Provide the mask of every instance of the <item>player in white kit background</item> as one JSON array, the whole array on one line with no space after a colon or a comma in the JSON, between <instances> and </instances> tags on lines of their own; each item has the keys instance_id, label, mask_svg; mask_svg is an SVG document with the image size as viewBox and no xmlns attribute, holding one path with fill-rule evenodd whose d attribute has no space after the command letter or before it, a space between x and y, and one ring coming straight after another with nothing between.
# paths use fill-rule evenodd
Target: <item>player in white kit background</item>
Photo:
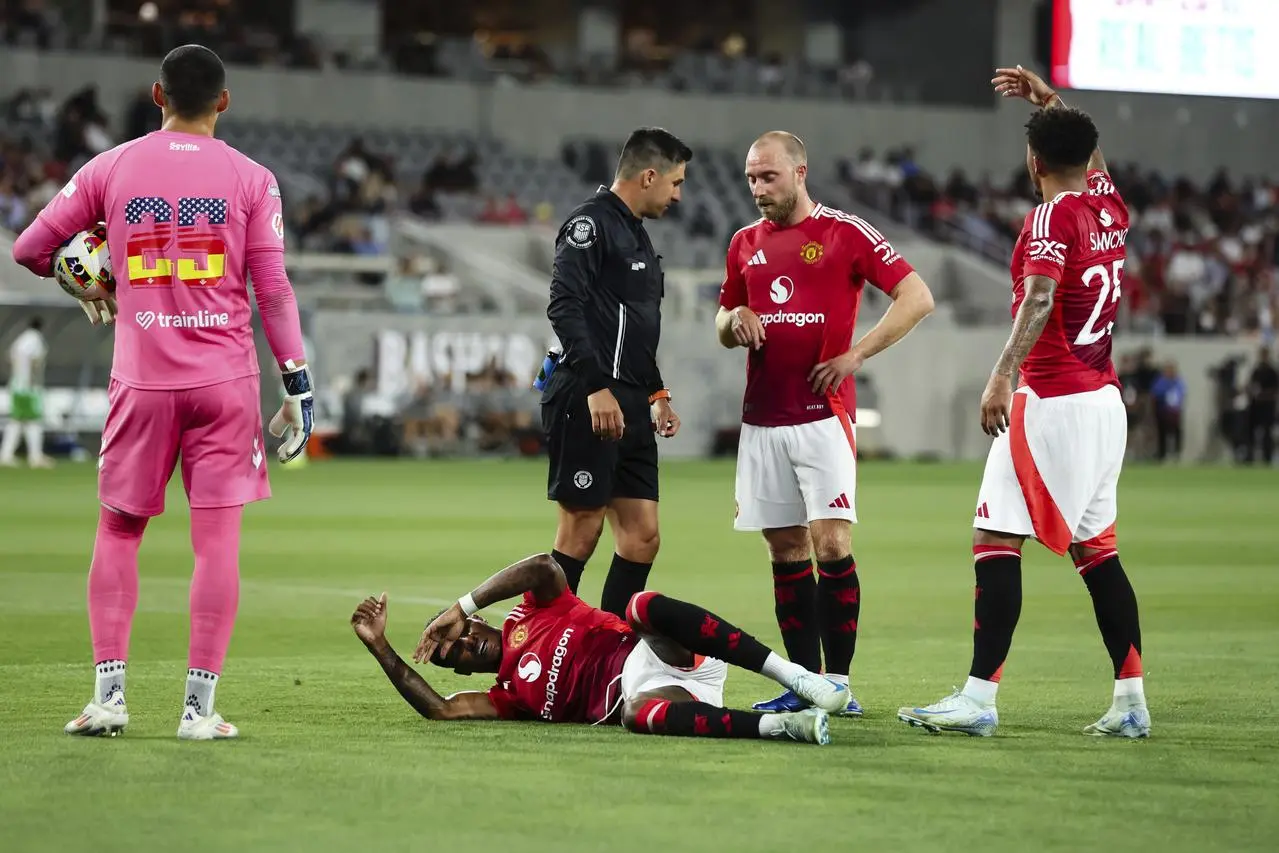
<instances>
[{"instance_id":1,"label":"player in white kit background","mask_svg":"<svg viewBox=\"0 0 1279 853\"><path fill-rule=\"evenodd\" d=\"M851 544L851 525L856 519L855 372L870 358L902 338L934 309L929 287L874 226L857 217L812 201L806 188L807 164L804 144L790 132L766 132L749 149L744 170L762 219L736 233L729 246L716 326L721 345L749 348L736 477L737 530L763 531L772 563L776 615L788 657L811 671L824 671L831 680L847 685L856 642L862 592ZM892 304L880 322L854 345L853 336L862 290L867 283L890 295ZM765 712L795 712L808 706L790 691L753 707ZM843 715L860 716L862 708L852 695Z\"/></svg>"},{"instance_id":2,"label":"player in white kit background","mask_svg":"<svg viewBox=\"0 0 1279 853\"><path fill-rule=\"evenodd\" d=\"M1136 596L1119 559L1116 541L1117 487L1128 435L1126 412L1111 355L1113 328L1121 295L1129 212L1108 173L1092 118L1067 106L1038 76L1019 67L998 69L992 84L1003 97L1021 97L1040 107L1027 124L1027 168L1043 202L1029 214L1012 256L1014 327L981 399L982 427L993 439L977 501L973 543L976 580L974 651L966 686L931 706L900 708L900 720L930 730L990 736L998 724L995 698L1021 608L1021 548L1026 538L1035 538L1059 556L1069 552L1091 595L1097 622L1113 665L1115 679L1111 709L1083 731L1090 735L1144 737L1151 731L1142 678L1140 626Z\"/></svg>"},{"instance_id":3,"label":"player in white kit background","mask_svg":"<svg viewBox=\"0 0 1279 853\"><path fill-rule=\"evenodd\" d=\"M97 155L75 175L14 244L14 258L37 275L50 276L52 256L68 238L105 220L116 282L116 319L108 412L99 459L99 500L102 505L88 581L90 627L97 674L94 698L64 730L77 735L115 734L128 724L125 675L131 626L138 600L138 550L149 518L163 512L165 488L179 462L190 505L194 571L192 575L188 675L178 730L181 739L208 740L234 738L239 731L214 710L214 695L234 626L239 590L239 544L244 504L270 497L261 422L259 379L247 282L251 274L262 325L283 377L287 398L271 422L272 434L286 436L278 454L283 462L301 453L312 428L312 397L296 302L285 272L281 193L271 172L213 137L216 120L230 103L223 64L213 51L188 44L166 55L152 97L162 112L162 129Z\"/></svg>"},{"instance_id":4,"label":"player in white kit background","mask_svg":"<svg viewBox=\"0 0 1279 853\"><path fill-rule=\"evenodd\" d=\"M47 351L42 320L38 317L31 320L27 328L17 336L9 348L9 389L10 399L9 418L0 441L0 465L11 466L16 465L16 453L20 441L25 439L29 465L34 468L50 467L53 463L43 454L43 377Z\"/></svg>"}]
</instances>

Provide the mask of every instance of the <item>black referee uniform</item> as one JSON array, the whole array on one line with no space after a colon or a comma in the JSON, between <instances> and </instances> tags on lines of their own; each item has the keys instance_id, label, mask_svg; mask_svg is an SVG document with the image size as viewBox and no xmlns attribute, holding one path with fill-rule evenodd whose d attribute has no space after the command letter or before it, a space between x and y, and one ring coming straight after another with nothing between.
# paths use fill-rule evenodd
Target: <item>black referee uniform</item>
<instances>
[{"instance_id":1,"label":"black referee uniform","mask_svg":"<svg viewBox=\"0 0 1279 853\"><path fill-rule=\"evenodd\" d=\"M640 219L612 191L603 188L573 211L558 232L548 311L552 328L564 348L562 358L542 393L542 418L549 454L548 498L568 505L588 508L603 507L616 497L658 501L658 453L650 413L651 399L665 387L656 361L664 286L661 262ZM586 397L604 388L611 390L623 413L625 425L621 441L603 440L594 434Z\"/></svg>"}]
</instances>

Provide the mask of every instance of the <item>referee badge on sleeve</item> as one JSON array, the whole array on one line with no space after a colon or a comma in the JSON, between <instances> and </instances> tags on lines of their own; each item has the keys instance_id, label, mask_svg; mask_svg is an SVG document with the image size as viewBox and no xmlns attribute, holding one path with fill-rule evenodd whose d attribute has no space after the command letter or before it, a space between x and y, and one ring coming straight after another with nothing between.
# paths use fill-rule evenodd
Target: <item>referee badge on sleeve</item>
<instances>
[{"instance_id":1,"label":"referee badge on sleeve","mask_svg":"<svg viewBox=\"0 0 1279 853\"><path fill-rule=\"evenodd\" d=\"M597 236L597 226L593 219L588 215L583 214L573 218L566 224L566 242L575 248L584 249L588 248L596 242Z\"/></svg>"}]
</instances>

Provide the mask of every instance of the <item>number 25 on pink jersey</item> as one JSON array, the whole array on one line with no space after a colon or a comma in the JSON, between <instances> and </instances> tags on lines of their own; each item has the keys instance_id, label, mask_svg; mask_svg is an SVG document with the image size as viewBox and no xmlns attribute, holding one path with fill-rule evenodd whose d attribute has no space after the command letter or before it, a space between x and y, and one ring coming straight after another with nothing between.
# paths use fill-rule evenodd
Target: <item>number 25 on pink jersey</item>
<instances>
[{"instance_id":1,"label":"number 25 on pink jersey","mask_svg":"<svg viewBox=\"0 0 1279 853\"><path fill-rule=\"evenodd\" d=\"M130 199L125 208L127 231L127 272L130 285L136 287L171 287L177 285L198 288L216 288L223 282L226 268L226 248L224 238L227 227L227 199L211 197L182 197L178 199L176 214L170 200L157 196L141 196Z\"/></svg>"}]
</instances>

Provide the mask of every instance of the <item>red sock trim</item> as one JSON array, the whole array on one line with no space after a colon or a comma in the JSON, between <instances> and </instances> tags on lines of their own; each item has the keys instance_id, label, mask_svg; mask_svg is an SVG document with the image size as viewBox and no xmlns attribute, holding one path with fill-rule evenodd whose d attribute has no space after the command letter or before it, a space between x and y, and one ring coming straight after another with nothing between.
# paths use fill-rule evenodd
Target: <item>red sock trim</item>
<instances>
[{"instance_id":1,"label":"red sock trim","mask_svg":"<svg viewBox=\"0 0 1279 853\"><path fill-rule=\"evenodd\" d=\"M626 610L627 620L633 629L653 632L648 622L648 607L653 598L660 594L654 591L646 591L635 594L631 599Z\"/></svg>"},{"instance_id":2,"label":"red sock trim","mask_svg":"<svg viewBox=\"0 0 1279 853\"><path fill-rule=\"evenodd\" d=\"M1010 557L1020 559L1022 555L1020 549L1009 546L999 545L973 545L974 562L980 562L991 559Z\"/></svg>"},{"instance_id":3,"label":"red sock trim","mask_svg":"<svg viewBox=\"0 0 1279 853\"><path fill-rule=\"evenodd\" d=\"M665 721L670 702L666 700L654 699L648 699L640 708L636 716L635 732L642 733L662 734L665 730Z\"/></svg>"},{"instance_id":4,"label":"red sock trim","mask_svg":"<svg viewBox=\"0 0 1279 853\"><path fill-rule=\"evenodd\" d=\"M820 576L832 579L836 579L848 577L857 572L857 565L854 559L848 569L838 573L832 573L824 570L819 563L817 571ZM835 563L840 561L831 561Z\"/></svg>"},{"instance_id":5,"label":"red sock trim","mask_svg":"<svg viewBox=\"0 0 1279 853\"><path fill-rule=\"evenodd\" d=\"M779 575L773 574L774 584L782 584L793 583L813 576L811 563L806 569L789 574L783 575Z\"/></svg>"},{"instance_id":6,"label":"red sock trim","mask_svg":"<svg viewBox=\"0 0 1279 853\"><path fill-rule=\"evenodd\" d=\"M1090 571L1106 561L1118 555L1117 549L1110 549L1076 562L1076 566L1078 571L1081 576L1085 575Z\"/></svg>"},{"instance_id":7,"label":"red sock trim","mask_svg":"<svg viewBox=\"0 0 1279 853\"><path fill-rule=\"evenodd\" d=\"M1134 646L1130 645L1129 651L1121 667L1117 679L1123 679L1141 677L1143 672L1141 658Z\"/></svg>"},{"instance_id":8,"label":"red sock trim","mask_svg":"<svg viewBox=\"0 0 1279 853\"><path fill-rule=\"evenodd\" d=\"M995 683L999 683L1001 681L1004 665L1002 662L997 669L988 680Z\"/></svg>"}]
</instances>

